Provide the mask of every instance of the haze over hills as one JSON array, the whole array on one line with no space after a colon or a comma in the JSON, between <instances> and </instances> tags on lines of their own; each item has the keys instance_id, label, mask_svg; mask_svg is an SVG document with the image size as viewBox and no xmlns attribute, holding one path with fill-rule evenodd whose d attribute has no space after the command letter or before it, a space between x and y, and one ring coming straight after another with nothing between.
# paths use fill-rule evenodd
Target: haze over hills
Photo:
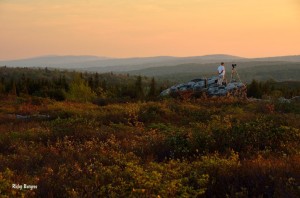
<instances>
[{"instance_id":1,"label":"haze over hills","mask_svg":"<svg viewBox=\"0 0 300 198\"><path fill-rule=\"evenodd\" d=\"M89 71L106 72L121 72L132 71L141 69L145 69L155 67L167 67L176 65L180 64L197 63L202 64L207 63L211 63L225 61L234 61L246 59L240 57L228 55L223 55L219 54L221 55L207 55L203 56L185 57L167 57L169 56L161 57L138 58L119 59L113 60L108 60L102 63L107 66L101 67L97 66L93 67L89 67L83 68Z\"/></svg>"},{"instance_id":2,"label":"haze over hills","mask_svg":"<svg viewBox=\"0 0 300 198\"><path fill-rule=\"evenodd\" d=\"M279 61L275 62L261 61L254 61L244 62L240 62L233 62L238 65L236 69L237 70L241 79L246 82L250 82L252 79L261 80L265 80L272 79L280 81L300 81L300 62L285 62ZM141 75L150 77L154 76L157 78L169 80L171 81L182 82L188 81L195 78L210 77L218 74L216 70L218 65L216 63L200 64L193 64L185 64L167 67L156 67L126 72L132 75ZM225 65L227 71L226 74L227 79L230 79L231 70L231 66L232 62L227 62L226 67Z\"/></svg>"},{"instance_id":3,"label":"haze over hills","mask_svg":"<svg viewBox=\"0 0 300 198\"><path fill-rule=\"evenodd\" d=\"M228 55L221 55L211 55L188 57L176 57L168 56L146 57L120 58L111 58L92 56L47 56L32 58L17 60L0 61L0 65L4 65L14 67L47 67L71 69L75 68L79 68L91 70L95 70L100 72L121 71L127 71L146 68L150 67L161 66L168 66L181 64L188 63L208 63L224 61L232 61L236 60L245 59L240 57Z\"/></svg>"},{"instance_id":4,"label":"haze over hills","mask_svg":"<svg viewBox=\"0 0 300 198\"><path fill-rule=\"evenodd\" d=\"M100 61L108 59L110 59L106 57L90 56L66 56L48 55L50 56L45 56L30 58L14 60L8 60L0 61L0 65L4 65L12 67L43 67L64 68L68 68L69 65L71 68L79 66L81 67L83 63L93 61Z\"/></svg>"},{"instance_id":5,"label":"haze over hills","mask_svg":"<svg viewBox=\"0 0 300 198\"><path fill-rule=\"evenodd\" d=\"M281 61L296 62L300 62L300 55L290 56L271 57L263 58L245 58L236 56L221 54L214 55L206 55L202 56L182 57L162 56L152 57L144 57L122 58L114 58L94 56L54 56L56 55L37 57L24 59L14 60L4 60L0 61L0 65L4 66L4 65L12 67L46 67L61 68L70 69L77 68L86 69L90 71L106 72L115 71L129 71L148 68L154 67L171 66L194 63L200 64L226 62L233 62L266 61Z\"/></svg>"},{"instance_id":6,"label":"haze over hills","mask_svg":"<svg viewBox=\"0 0 300 198\"><path fill-rule=\"evenodd\" d=\"M281 61L296 62L300 62L300 55L295 55L291 56L283 56L271 57L259 58L255 58L251 60L266 61Z\"/></svg>"},{"instance_id":7,"label":"haze over hills","mask_svg":"<svg viewBox=\"0 0 300 198\"><path fill-rule=\"evenodd\" d=\"M5 61L0 61L0 66L21 67L44 67L64 69L72 69L84 71L103 73L109 72L126 73L137 75L153 76L170 80L182 81L189 80L192 78L217 74L216 73L216 68L221 61L226 63L227 72L231 67L229 66L233 63L238 64L238 71L245 81L249 81L254 78L264 80L271 78L278 80L295 80L300 81L300 55L290 56L284 56L260 58L245 58L236 56L221 54L214 55L186 57L175 57L169 56L147 57L121 58L113 58L93 56L46 56L26 59ZM230 75L228 71L226 75Z\"/></svg>"}]
</instances>

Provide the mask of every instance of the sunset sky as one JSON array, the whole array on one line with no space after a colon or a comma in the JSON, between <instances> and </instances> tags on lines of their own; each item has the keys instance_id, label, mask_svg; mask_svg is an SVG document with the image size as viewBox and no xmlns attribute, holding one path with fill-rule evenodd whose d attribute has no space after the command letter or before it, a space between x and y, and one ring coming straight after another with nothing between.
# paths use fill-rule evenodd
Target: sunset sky
<instances>
[{"instance_id":1,"label":"sunset sky","mask_svg":"<svg viewBox=\"0 0 300 198\"><path fill-rule=\"evenodd\" d=\"M93 55L113 57L136 57L169 55L174 56L190 56L210 54L228 54L246 57L258 57L300 54L300 0L0 0L0 60L13 59L46 55Z\"/></svg>"}]
</instances>

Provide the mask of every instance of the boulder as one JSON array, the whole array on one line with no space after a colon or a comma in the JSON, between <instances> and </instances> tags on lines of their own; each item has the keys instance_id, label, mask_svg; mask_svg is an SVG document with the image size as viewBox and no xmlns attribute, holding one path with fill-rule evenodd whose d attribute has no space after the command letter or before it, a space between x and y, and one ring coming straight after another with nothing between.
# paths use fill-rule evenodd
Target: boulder
<instances>
[{"instance_id":1,"label":"boulder","mask_svg":"<svg viewBox=\"0 0 300 198\"><path fill-rule=\"evenodd\" d=\"M199 96L205 94L210 97L217 96L229 96L231 95L237 97L246 97L246 85L240 82L231 82L223 85L219 85L217 84L218 78L218 76L214 76L210 78L204 78L194 79L186 83L175 85L161 92L161 96L179 96L189 92L191 96Z\"/></svg>"}]
</instances>

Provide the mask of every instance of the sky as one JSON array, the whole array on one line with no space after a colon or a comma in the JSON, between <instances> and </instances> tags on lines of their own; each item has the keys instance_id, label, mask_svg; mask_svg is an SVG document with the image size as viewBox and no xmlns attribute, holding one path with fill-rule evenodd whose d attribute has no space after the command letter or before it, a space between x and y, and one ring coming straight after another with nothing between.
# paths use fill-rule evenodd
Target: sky
<instances>
[{"instance_id":1,"label":"sky","mask_svg":"<svg viewBox=\"0 0 300 198\"><path fill-rule=\"evenodd\" d=\"M50 0L0 0L0 60L14 59L47 55L92 55L112 57L178 56L194 56L212 54L228 54L246 57L261 57L287 55L300 55L300 0Z\"/></svg>"}]
</instances>

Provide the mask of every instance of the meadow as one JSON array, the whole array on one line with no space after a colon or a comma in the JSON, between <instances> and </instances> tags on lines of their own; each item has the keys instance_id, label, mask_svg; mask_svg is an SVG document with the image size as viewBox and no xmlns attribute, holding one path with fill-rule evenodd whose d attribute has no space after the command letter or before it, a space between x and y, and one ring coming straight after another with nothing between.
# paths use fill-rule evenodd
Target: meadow
<instances>
[{"instance_id":1,"label":"meadow","mask_svg":"<svg viewBox=\"0 0 300 198\"><path fill-rule=\"evenodd\" d=\"M291 102L278 100L279 97L291 98L300 94L298 81L277 82L272 80L261 82L253 80L248 86L248 97L264 98L260 100L229 98L192 98L188 100L158 97L160 91L169 86L170 82L148 77L109 73L104 74L92 73L83 73L44 68L35 69L0 67L0 197L300 197L300 126L299 122L300 104L295 99Z\"/></svg>"},{"instance_id":2,"label":"meadow","mask_svg":"<svg viewBox=\"0 0 300 198\"><path fill-rule=\"evenodd\" d=\"M300 143L299 103L280 103L276 101L251 101L228 98L195 99L190 101L171 99L162 99L154 101L140 101L109 104L102 106L88 102L62 101L32 96L23 96L1 95L0 104L0 191L1 197L141 197L300 197ZM36 185L38 189L13 189L11 184L21 184Z\"/></svg>"}]
</instances>

